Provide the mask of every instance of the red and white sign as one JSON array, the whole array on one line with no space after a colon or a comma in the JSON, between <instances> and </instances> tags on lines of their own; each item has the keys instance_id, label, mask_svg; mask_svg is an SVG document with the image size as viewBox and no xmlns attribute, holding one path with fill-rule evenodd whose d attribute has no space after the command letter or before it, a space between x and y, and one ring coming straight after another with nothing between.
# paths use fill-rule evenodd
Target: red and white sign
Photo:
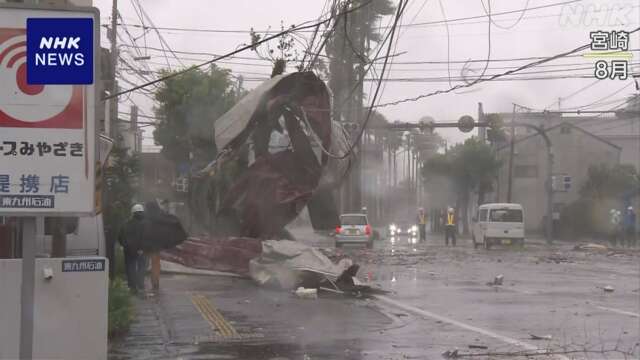
<instances>
[{"instance_id":1,"label":"red and white sign","mask_svg":"<svg viewBox=\"0 0 640 360\"><path fill-rule=\"evenodd\" d=\"M92 215L95 211L95 171L97 161L95 119L96 89L95 85L31 85L27 83L26 32L26 18L90 17L94 19L94 38L99 39L99 16L97 11L85 10L78 11L33 9L0 7L0 92L0 216L11 215L26 216L49 215L57 216L68 215ZM94 48L94 76L99 63L97 48Z\"/></svg>"},{"instance_id":2,"label":"red and white sign","mask_svg":"<svg viewBox=\"0 0 640 360\"><path fill-rule=\"evenodd\" d=\"M4 99L0 105L0 127L62 128L73 129L83 128L85 102L83 96L83 87L78 85L31 85L27 84L26 43L25 29L0 28L0 80L2 84L0 88L0 99Z\"/></svg>"}]
</instances>

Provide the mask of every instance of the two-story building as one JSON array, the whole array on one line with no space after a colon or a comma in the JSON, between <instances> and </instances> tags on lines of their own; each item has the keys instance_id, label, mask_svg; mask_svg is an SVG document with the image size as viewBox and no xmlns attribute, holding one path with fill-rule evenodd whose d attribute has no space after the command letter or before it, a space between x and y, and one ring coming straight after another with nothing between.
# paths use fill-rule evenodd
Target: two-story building
<instances>
[{"instance_id":1,"label":"two-story building","mask_svg":"<svg viewBox=\"0 0 640 360\"><path fill-rule=\"evenodd\" d=\"M560 122L559 124L546 128L545 132L552 144L553 162L552 170L554 191L553 200L554 217L558 216L564 206L578 199L580 188L586 179L589 167L600 163L616 164L620 162L622 147L569 122ZM538 231L542 229L547 209L547 154L545 141L541 135L533 132L516 138L514 142L514 150L512 180L512 193L511 202L519 203L523 205L526 215L526 228L530 231ZM504 163L498 176L497 201L505 201L507 196L509 177L508 173L509 167L510 146L506 144L497 150L498 156Z\"/></svg>"}]
</instances>

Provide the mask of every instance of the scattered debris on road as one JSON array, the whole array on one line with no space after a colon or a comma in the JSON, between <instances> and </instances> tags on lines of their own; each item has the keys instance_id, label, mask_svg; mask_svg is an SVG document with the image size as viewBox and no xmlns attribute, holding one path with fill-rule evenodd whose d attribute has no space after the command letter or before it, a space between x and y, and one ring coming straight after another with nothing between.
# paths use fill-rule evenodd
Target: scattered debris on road
<instances>
[{"instance_id":1,"label":"scattered debris on road","mask_svg":"<svg viewBox=\"0 0 640 360\"><path fill-rule=\"evenodd\" d=\"M356 278L360 266L345 257L335 264L327 256L317 249L294 241L284 240L267 240L262 242L263 251L261 256L251 260L249 264L249 272L252 279L261 286L267 286L286 290L302 288L315 290L317 295L318 289L334 294L351 295L358 297L368 294L387 292L364 285Z\"/></svg>"},{"instance_id":2,"label":"scattered debris on road","mask_svg":"<svg viewBox=\"0 0 640 360\"><path fill-rule=\"evenodd\" d=\"M295 292L296 296L302 299L317 299L318 297L318 293L317 289L313 288L314 289L309 289L302 287L298 287L298 288Z\"/></svg>"},{"instance_id":3,"label":"scattered debris on road","mask_svg":"<svg viewBox=\"0 0 640 360\"><path fill-rule=\"evenodd\" d=\"M539 336L541 335L530 334L530 339L533 340L552 340L552 335L547 335Z\"/></svg>"},{"instance_id":4,"label":"scattered debris on road","mask_svg":"<svg viewBox=\"0 0 640 360\"><path fill-rule=\"evenodd\" d=\"M459 357L459 354L458 349L454 349L456 350L448 350L441 354L446 359L454 359Z\"/></svg>"},{"instance_id":5,"label":"scattered debris on road","mask_svg":"<svg viewBox=\"0 0 640 360\"><path fill-rule=\"evenodd\" d=\"M605 292L614 292L615 289L610 285L608 285L603 287L597 286L597 288L601 289Z\"/></svg>"},{"instance_id":6,"label":"scattered debris on road","mask_svg":"<svg viewBox=\"0 0 640 360\"><path fill-rule=\"evenodd\" d=\"M574 248L575 251L606 251L610 250L605 246L600 244L593 243L590 243L586 244L576 245Z\"/></svg>"},{"instance_id":7,"label":"scattered debris on road","mask_svg":"<svg viewBox=\"0 0 640 360\"><path fill-rule=\"evenodd\" d=\"M488 286L502 286L503 284L504 276L503 274L499 274L494 277L493 281L487 283Z\"/></svg>"},{"instance_id":8,"label":"scattered debris on road","mask_svg":"<svg viewBox=\"0 0 640 360\"><path fill-rule=\"evenodd\" d=\"M503 281L504 277L501 273L494 278L494 285L503 285Z\"/></svg>"}]
</instances>

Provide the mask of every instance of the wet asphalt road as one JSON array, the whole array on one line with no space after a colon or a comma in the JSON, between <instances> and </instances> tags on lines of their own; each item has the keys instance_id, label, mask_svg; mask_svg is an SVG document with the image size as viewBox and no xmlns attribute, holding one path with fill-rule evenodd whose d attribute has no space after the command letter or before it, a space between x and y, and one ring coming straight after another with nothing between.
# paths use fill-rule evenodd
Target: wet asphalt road
<instances>
[{"instance_id":1,"label":"wet asphalt road","mask_svg":"<svg viewBox=\"0 0 640 360\"><path fill-rule=\"evenodd\" d=\"M581 252L572 250L572 245L547 246L535 243L520 251L508 249L476 250L467 242L461 240L457 248L446 248L438 237L429 237L426 244L417 244L409 239L385 239L376 243L374 249L348 248L341 251L361 264L360 278L392 292L382 298L369 300L334 297L322 297L316 300L299 299L286 292L258 288L248 280L232 278L179 275L163 276L161 293L155 298L137 301L139 316L128 335L111 344L109 360L171 358L196 359L443 359L442 352L457 350L462 354L501 353L505 356L473 356L474 359L515 358L518 353L532 354L541 349L550 350L560 359L640 358L640 255L636 252ZM333 247L333 240L304 229L296 229L292 232L301 241L320 247ZM504 274L503 286L486 285L498 274ZM550 340L532 340L530 335L551 336ZM613 286L614 292L604 292L604 286ZM488 347L470 349L469 345Z\"/></svg>"}]
</instances>

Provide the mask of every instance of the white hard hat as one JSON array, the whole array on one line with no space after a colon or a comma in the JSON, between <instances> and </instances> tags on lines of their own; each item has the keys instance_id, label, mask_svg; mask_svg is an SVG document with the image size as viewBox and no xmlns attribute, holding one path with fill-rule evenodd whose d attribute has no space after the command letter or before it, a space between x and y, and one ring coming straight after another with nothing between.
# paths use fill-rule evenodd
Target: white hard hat
<instances>
[{"instance_id":1,"label":"white hard hat","mask_svg":"<svg viewBox=\"0 0 640 360\"><path fill-rule=\"evenodd\" d=\"M141 204L134 204L131 209L131 213L142 212L144 212L144 206Z\"/></svg>"},{"instance_id":2,"label":"white hard hat","mask_svg":"<svg viewBox=\"0 0 640 360\"><path fill-rule=\"evenodd\" d=\"M448 210L448 212L452 212L455 210L453 208L449 207Z\"/></svg>"},{"instance_id":3,"label":"white hard hat","mask_svg":"<svg viewBox=\"0 0 640 360\"><path fill-rule=\"evenodd\" d=\"M629 205L628 210L633 210L633 208L634 207L630 206Z\"/></svg>"}]
</instances>

